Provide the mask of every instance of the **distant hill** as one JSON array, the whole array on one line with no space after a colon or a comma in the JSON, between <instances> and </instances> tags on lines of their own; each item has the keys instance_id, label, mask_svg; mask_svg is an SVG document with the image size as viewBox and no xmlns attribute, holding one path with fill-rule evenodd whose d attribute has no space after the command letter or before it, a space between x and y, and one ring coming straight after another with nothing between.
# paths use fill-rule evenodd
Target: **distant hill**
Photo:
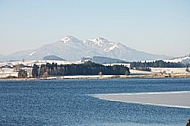
<instances>
[{"instance_id":1,"label":"distant hill","mask_svg":"<svg viewBox=\"0 0 190 126\"><path fill-rule=\"evenodd\" d=\"M53 55L51 55L43 57L43 60L61 60L65 61L65 60L57 56Z\"/></svg>"},{"instance_id":2,"label":"distant hill","mask_svg":"<svg viewBox=\"0 0 190 126\"><path fill-rule=\"evenodd\" d=\"M28 60L30 56L30 53L34 50L21 50L23 51L19 51L8 55L3 57L3 59L0 59L0 61L13 61L24 60Z\"/></svg>"},{"instance_id":3,"label":"distant hill","mask_svg":"<svg viewBox=\"0 0 190 126\"><path fill-rule=\"evenodd\" d=\"M168 59L169 57L161 55L157 55L144 52L133 49L126 46L120 43L113 42L108 40L104 38L89 39L84 41L78 39L72 36L68 36L66 37L65 37L59 41L50 44L44 45L34 50L30 50L22 51L11 54L4 57L4 60L8 61L9 60L21 60L23 59L28 60L35 59L33 60L38 60L42 59L47 56L54 55L66 60L72 61L76 61L81 59L83 57L94 57L92 56L108 57L116 59L118 59L126 61L134 61L151 60L164 59Z\"/></svg>"},{"instance_id":4,"label":"distant hill","mask_svg":"<svg viewBox=\"0 0 190 126\"><path fill-rule=\"evenodd\" d=\"M190 54L188 55L174 58L170 60L168 60L166 61L173 62L180 62L184 64L190 64Z\"/></svg>"},{"instance_id":5,"label":"distant hill","mask_svg":"<svg viewBox=\"0 0 190 126\"><path fill-rule=\"evenodd\" d=\"M101 64L108 63L125 63L127 62L119 59L118 59L106 57L96 56L92 57L94 58L84 57L83 57L81 61L83 61L81 62L89 61Z\"/></svg>"}]
</instances>

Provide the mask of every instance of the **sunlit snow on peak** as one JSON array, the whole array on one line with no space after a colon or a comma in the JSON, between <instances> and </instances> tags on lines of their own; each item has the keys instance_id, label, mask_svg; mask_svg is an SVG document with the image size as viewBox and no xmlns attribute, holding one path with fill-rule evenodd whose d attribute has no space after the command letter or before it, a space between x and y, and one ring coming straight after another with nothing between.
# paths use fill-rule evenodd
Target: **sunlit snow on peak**
<instances>
[{"instance_id":1,"label":"sunlit snow on peak","mask_svg":"<svg viewBox=\"0 0 190 126\"><path fill-rule=\"evenodd\" d=\"M110 43L111 46L107 48L104 49L105 52L108 52L114 50L115 48L119 48L119 46L115 43Z\"/></svg>"},{"instance_id":2,"label":"sunlit snow on peak","mask_svg":"<svg viewBox=\"0 0 190 126\"><path fill-rule=\"evenodd\" d=\"M109 41L103 38L99 37L100 38L90 39L88 40L96 45L100 46L101 48L105 43L109 43L107 42Z\"/></svg>"},{"instance_id":3,"label":"sunlit snow on peak","mask_svg":"<svg viewBox=\"0 0 190 126\"><path fill-rule=\"evenodd\" d=\"M72 40L68 37L64 37L64 38L60 40L64 43L67 43Z\"/></svg>"},{"instance_id":4,"label":"sunlit snow on peak","mask_svg":"<svg viewBox=\"0 0 190 126\"><path fill-rule=\"evenodd\" d=\"M76 43L80 42L80 40L72 36L67 36L62 39L60 40L64 43L70 43L68 42Z\"/></svg>"}]
</instances>

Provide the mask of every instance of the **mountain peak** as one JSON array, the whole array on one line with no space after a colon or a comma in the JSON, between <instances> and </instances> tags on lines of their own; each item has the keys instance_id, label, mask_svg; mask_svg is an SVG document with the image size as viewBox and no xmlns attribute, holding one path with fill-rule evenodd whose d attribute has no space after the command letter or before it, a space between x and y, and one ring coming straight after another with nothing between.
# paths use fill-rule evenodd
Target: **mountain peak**
<instances>
[{"instance_id":1,"label":"mountain peak","mask_svg":"<svg viewBox=\"0 0 190 126\"><path fill-rule=\"evenodd\" d=\"M98 37L97 40L100 41L108 41L108 40L102 37Z\"/></svg>"},{"instance_id":2,"label":"mountain peak","mask_svg":"<svg viewBox=\"0 0 190 126\"><path fill-rule=\"evenodd\" d=\"M97 37L99 38L91 39L87 40L89 41L95 44L95 45L102 46L106 43L108 43L110 42L106 39L101 37Z\"/></svg>"},{"instance_id":3,"label":"mountain peak","mask_svg":"<svg viewBox=\"0 0 190 126\"><path fill-rule=\"evenodd\" d=\"M60 40L64 43L68 43L70 42L77 43L81 41L75 37L71 36L67 36L63 38Z\"/></svg>"},{"instance_id":4,"label":"mountain peak","mask_svg":"<svg viewBox=\"0 0 190 126\"><path fill-rule=\"evenodd\" d=\"M92 41L101 43L105 43L110 42L108 40L102 37L99 37L95 39L92 39Z\"/></svg>"}]
</instances>

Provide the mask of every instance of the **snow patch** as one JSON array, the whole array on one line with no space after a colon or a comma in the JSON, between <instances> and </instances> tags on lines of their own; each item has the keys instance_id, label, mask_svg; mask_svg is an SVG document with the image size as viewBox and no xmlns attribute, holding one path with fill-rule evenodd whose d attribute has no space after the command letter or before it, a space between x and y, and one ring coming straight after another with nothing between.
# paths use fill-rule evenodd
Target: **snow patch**
<instances>
[{"instance_id":1,"label":"snow patch","mask_svg":"<svg viewBox=\"0 0 190 126\"><path fill-rule=\"evenodd\" d=\"M109 43L107 42L109 41L103 38L99 37L100 38L93 39L89 39L89 41L96 45L101 46L99 47L103 47L105 43Z\"/></svg>"},{"instance_id":2,"label":"snow patch","mask_svg":"<svg viewBox=\"0 0 190 126\"><path fill-rule=\"evenodd\" d=\"M108 52L114 50L115 48L119 48L117 44L114 44L114 45L106 49L103 50L106 52Z\"/></svg>"},{"instance_id":3,"label":"snow patch","mask_svg":"<svg viewBox=\"0 0 190 126\"><path fill-rule=\"evenodd\" d=\"M69 37L64 37L64 38L60 40L64 43L69 43L67 42L71 41Z\"/></svg>"},{"instance_id":4,"label":"snow patch","mask_svg":"<svg viewBox=\"0 0 190 126\"><path fill-rule=\"evenodd\" d=\"M62 39L60 40L64 43L80 43L82 41L72 36L67 36Z\"/></svg>"},{"instance_id":5,"label":"snow patch","mask_svg":"<svg viewBox=\"0 0 190 126\"><path fill-rule=\"evenodd\" d=\"M35 51L29 54L31 56L37 52Z\"/></svg>"},{"instance_id":6,"label":"snow patch","mask_svg":"<svg viewBox=\"0 0 190 126\"><path fill-rule=\"evenodd\" d=\"M103 45L102 41L98 41L98 39L93 39L91 40L90 38L90 42L92 42L94 44L102 47Z\"/></svg>"}]
</instances>

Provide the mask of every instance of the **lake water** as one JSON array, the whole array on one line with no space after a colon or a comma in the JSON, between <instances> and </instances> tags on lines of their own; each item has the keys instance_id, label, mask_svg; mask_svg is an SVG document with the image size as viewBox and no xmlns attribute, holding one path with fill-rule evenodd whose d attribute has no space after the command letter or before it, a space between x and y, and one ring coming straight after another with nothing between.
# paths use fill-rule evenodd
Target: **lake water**
<instances>
[{"instance_id":1,"label":"lake water","mask_svg":"<svg viewBox=\"0 0 190 126\"><path fill-rule=\"evenodd\" d=\"M98 94L123 93L157 92L180 91L190 91L190 79L105 79L99 80L65 80L43 81L0 81L0 126L74 126L185 126L186 121L190 118L190 109L186 108L180 108L137 104L109 101L103 100L93 97L93 95Z\"/></svg>"}]
</instances>

